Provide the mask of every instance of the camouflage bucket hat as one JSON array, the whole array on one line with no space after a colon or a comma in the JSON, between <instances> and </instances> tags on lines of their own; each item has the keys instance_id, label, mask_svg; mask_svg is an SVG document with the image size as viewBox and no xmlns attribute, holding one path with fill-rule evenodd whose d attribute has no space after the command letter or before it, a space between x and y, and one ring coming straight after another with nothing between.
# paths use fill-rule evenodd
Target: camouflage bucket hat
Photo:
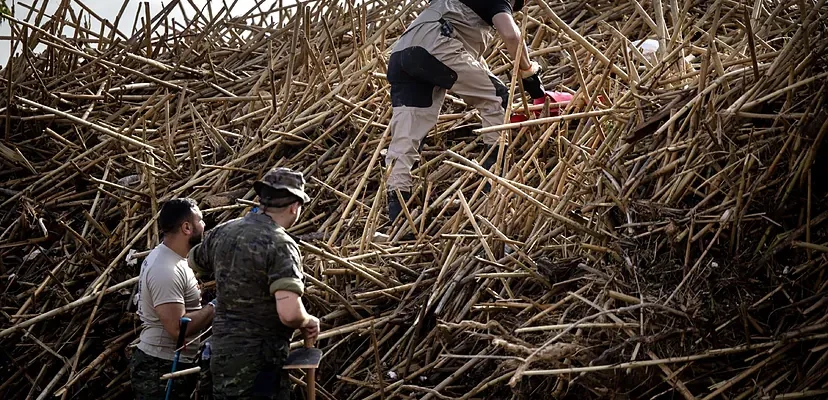
<instances>
[{"instance_id":1,"label":"camouflage bucket hat","mask_svg":"<svg viewBox=\"0 0 828 400\"><path fill-rule=\"evenodd\" d=\"M288 168L279 168L270 169L261 180L254 183L254 189L261 199L262 195L262 190L265 186L277 190L281 189L285 190L301 199L303 204L310 202L310 198L304 191L305 180L301 172L295 171Z\"/></svg>"}]
</instances>

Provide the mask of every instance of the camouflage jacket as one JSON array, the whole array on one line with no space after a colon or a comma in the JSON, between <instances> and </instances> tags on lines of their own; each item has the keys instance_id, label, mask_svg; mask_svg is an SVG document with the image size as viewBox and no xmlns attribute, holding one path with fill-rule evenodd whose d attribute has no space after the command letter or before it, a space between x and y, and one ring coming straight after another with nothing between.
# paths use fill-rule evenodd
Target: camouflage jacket
<instances>
[{"instance_id":1,"label":"camouflage jacket","mask_svg":"<svg viewBox=\"0 0 828 400\"><path fill-rule=\"evenodd\" d=\"M299 249L293 238L267 215L259 213L250 213L244 217L226 222L206 233L202 243L192 249L189 255L189 264L195 270L202 273L212 271L216 277L218 303L214 320L212 346L216 353L251 350L256 347L281 344L289 340L294 330L281 323L277 312L273 294L279 290L294 292L301 296L304 292L304 279Z\"/></svg>"}]
</instances>

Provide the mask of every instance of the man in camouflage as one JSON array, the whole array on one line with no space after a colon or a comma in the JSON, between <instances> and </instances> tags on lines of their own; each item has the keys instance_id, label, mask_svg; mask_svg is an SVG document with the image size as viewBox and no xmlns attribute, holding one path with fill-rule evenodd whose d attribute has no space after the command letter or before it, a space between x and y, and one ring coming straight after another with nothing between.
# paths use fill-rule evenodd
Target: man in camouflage
<instances>
[{"instance_id":1,"label":"man in camouflage","mask_svg":"<svg viewBox=\"0 0 828 400\"><path fill-rule=\"evenodd\" d=\"M213 380L213 395L215 399L290 399L290 381L282 368L288 354L289 341L295 329L299 329L305 338L315 339L319 332L319 320L306 312L301 300L304 290L304 281L300 254L296 241L284 230L296 223L303 204L311 200L304 191L305 182L301 173L285 168L277 168L268 172L254 187L260 199L261 209L245 216L222 224L206 234L202 244L193 248L189 256L190 264L197 270L214 272L216 278L218 305L213 325L212 350L210 366Z\"/></svg>"}]
</instances>

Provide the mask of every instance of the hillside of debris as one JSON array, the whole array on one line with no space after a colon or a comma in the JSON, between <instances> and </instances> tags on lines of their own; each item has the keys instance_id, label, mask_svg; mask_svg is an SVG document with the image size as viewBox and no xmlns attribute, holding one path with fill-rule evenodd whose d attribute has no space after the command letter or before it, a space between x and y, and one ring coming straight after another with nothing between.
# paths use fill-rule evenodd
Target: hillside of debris
<instances>
[{"instance_id":1,"label":"hillside of debris","mask_svg":"<svg viewBox=\"0 0 828 400\"><path fill-rule=\"evenodd\" d=\"M572 101L529 106L499 38L484 59L513 92L510 114L524 114L529 120L502 126L501 167L481 168L480 121L474 109L450 94L414 171L416 187L402 222L387 227L384 159L391 108L385 70L391 46L427 2L313 0L296 5L265 1L248 10L214 2L181 20L171 17L178 0L159 10L140 9L131 32L120 31L77 0L69 0L50 16L35 4L26 20L6 16L17 52L0 74L0 398L127 398L130 394L128 363L141 326L129 305L141 260L161 239L155 218L163 201L185 195L198 201L209 227L246 214L257 201L251 184L272 167L290 167L304 172L312 199L292 232L302 238L308 309L323 321L317 395L320 399L715 398L743 399L824 398L828 393L828 180L828 113L826 109L828 9L824 1L643 0L558 2L531 0L516 18L548 90L572 95ZM213 297L214 281L202 281L206 301ZM391 232L389 241L374 241L376 232Z\"/></svg>"}]
</instances>

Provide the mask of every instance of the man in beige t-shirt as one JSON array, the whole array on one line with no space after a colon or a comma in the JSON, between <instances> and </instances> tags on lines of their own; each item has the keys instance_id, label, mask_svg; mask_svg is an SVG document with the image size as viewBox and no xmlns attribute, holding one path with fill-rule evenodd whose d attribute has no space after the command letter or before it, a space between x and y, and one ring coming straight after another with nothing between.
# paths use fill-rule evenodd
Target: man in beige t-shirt
<instances>
[{"instance_id":1,"label":"man in beige t-shirt","mask_svg":"<svg viewBox=\"0 0 828 400\"><path fill-rule=\"evenodd\" d=\"M166 382L159 379L162 374L170 372L179 330L179 319L185 316L192 320L187 328L187 343L193 340L212 322L215 312L215 302L202 308L200 290L194 274L187 261L187 254L192 247L200 242L204 229L202 215L193 199L172 199L163 205L158 220L159 227L164 233L163 242L153 249L142 264L135 301L142 324L139 344L130 364L132 384L136 399L143 400L164 399ZM197 374L175 379L173 383L172 398L189 399L197 383ZM195 366L195 358L199 344L198 339L182 350L178 370Z\"/></svg>"}]
</instances>

